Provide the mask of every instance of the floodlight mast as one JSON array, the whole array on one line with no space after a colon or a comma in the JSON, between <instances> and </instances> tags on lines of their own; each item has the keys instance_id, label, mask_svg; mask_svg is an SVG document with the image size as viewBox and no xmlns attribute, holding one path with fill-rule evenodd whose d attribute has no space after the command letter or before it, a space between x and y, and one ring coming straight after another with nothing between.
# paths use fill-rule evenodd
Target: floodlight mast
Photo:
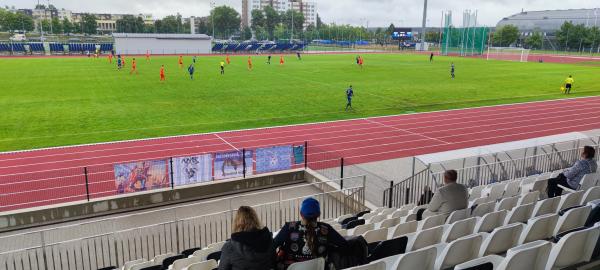
<instances>
[{"instance_id":1,"label":"floodlight mast","mask_svg":"<svg viewBox=\"0 0 600 270\"><path fill-rule=\"evenodd\" d=\"M427 18L427 14L428 0L424 0L423 19L422 24L421 35L421 46L420 50L424 51L425 49L425 38Z\"/></svg>"}]
</instances>

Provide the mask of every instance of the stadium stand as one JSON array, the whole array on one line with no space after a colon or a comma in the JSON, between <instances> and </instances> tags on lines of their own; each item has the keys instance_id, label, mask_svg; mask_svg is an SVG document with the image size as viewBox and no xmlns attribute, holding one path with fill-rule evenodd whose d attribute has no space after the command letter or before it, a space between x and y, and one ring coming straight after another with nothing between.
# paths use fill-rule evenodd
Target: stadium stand
<instances>
[{"instance_id":1,"label":"stadium stand","mask_svg":"<svg viewBox=\"0 0 600 270\"><path fill-rule=\"evenodd\" d=\"M600 198L597 191L600 187L589 187L584 196L574 197L571 193L559 197L559 201L573 201L574 207L564 212L551 208L544 211L551 213L537 217L533 215L534 206L556 204L556 199L542 199L530 204L518 205L507 214L507 208L494 212L495 206L510 198L512 202L524 202L515 198L528 196L530 193L504 198L505 195L512 195L514 186L504 185L504 192L482 193L482 196L499 196L496 200L484 204L492 204L491 211L479 217L474 209L470 211L458 210L456 216L466 217L449 223L445 215L430 217L424 220L399 223L399 216L407 216L421 208L412 205L412 209L398 209L380 208L359 217L355 215L343 215L335 219L325 220L346 236L362 236L371 245L375 244L369 264L349 269L401 269L412 266L419 265L418 269L445 269L453 267L457 269L558 269L591 261L594 248L599 243L600 224L584 227L593 206L583 204ZM182 269L200 261L212 265L206 261L208 254L220 250L222 243L217 243L196 251L188 258L178 257L168 269ZM324 269L324 260L316 260L297 264L288 269ZM342 230L340 226L351 218L364 224L350 230ZM498 184L491 184L484 188L497 189ZM536 191L531 193L540 197L540 193ZM589 176L598 181L597 175ZM564 231L568 233L559 237ZM386 246L378 249L377 246ZM140 264L145 263L135 260Z\"/></svg>"},{"instance_id":2,"label":"stadium stand","mask_svg":"<svg viewBox=\"0 0 600 270\"><path fill-rule=\"evenodd\" d=\"M111 43L104 43L100 44L100 51L104 53L111 52L113 51L114 45Z\"/></svg>"},{"instance_id":3,"label":"stadium stand","mask_svg":"<svg viewBox=\"0 0 600 270\"><path fill-rule=\"evenodd\" d=\"M278 43L277 44L269 43L216 43L212 48L212 52L219 53L240 53L263 52L287 52L300 51L305 49L306 45L302 43L300 44Z\"/></svg>"},{"instance_id":4,"label":"stadium stand","mask_svg":"<svg viewBox=\"0 0 600 270\"><path fill-rule=\"evenodd\" d=\"M45 49L43 43L28 43L30 51L33 55L33 53L38 53L38 54L42 53L42 55L45 51Z\"/></svg>"},{"instance_id":5,"label":"stadium stand","mask_svg":"<svg viewBox=\"0 0 600 270\"><path fill-rule=\"evenodd\" d=\"M53 54L64 54L64 44L60 43L51 43L49 44L50 52Z\"/></svg>"}]
</instances>

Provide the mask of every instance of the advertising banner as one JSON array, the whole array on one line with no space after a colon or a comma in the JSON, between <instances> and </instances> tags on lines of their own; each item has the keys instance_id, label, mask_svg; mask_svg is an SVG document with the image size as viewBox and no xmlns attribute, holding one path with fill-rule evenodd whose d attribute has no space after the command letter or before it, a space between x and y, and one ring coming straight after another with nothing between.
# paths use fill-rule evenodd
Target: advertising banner
<instances>
[{"instance_id":1,"label":"advertising banner","mask_svg":"<svg viewBox=\"0 0 600 270\"><path fill-rule=\"evenodd\" d=\"M244 173L243 167L242 152L240 151L233 151L231 152L216 153L214 163L214 179L220 180L221 179L243 177ZM253 155L253 151L249 150L245 150L246 170L246 176L249 176L253 174L253 164L252 159Z\"/></svg>"},{"instance_id":2,"label":"advertising banner","mask_svg":"<svg viewBox=\"0 0 600 270\"><path fill-rule=\"evenodd\" d=\"M205 154L205 155L177 158L173 158L174 182L174 186L180 186L199 183L211 181L212 179L212 154Z\"/></svg>"},{"instance_id":3,"label":"advertising banner","mask_svg":"<svg viewBox=\"0 0 600 270\"><path fill-rule=\"evenodd\" d=\"M256 150L256 169L257 173L263 173L286 170L290 170L292 163L291 159L292 157L292 146L278 146L276 147L260 148Z\"/></svg>"},{"instance_id":4,"label":"advertising banner","mask_svg":"<svg viewBox=\"0 0 600 270\"><path fill-rule=\"evenodd\" d=\"M130 193L134 192L166 188L170 187L169 170L166 160L156 160L152 161L147 161L119 164L114 165L115 182L118 194Z\"/></svg>"}]
</instances>

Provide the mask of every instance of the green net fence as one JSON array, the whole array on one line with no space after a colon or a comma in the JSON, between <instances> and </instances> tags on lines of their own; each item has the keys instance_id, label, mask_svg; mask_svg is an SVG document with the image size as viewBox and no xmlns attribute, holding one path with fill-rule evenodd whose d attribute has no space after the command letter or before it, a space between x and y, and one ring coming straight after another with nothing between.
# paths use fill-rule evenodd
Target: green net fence
<instances>
[{"instance_id":1,"label":"green net fence","mask_svg":"<svg viewBox=\"0 0 600 270\"><path fill-rule=\"evenodd\" d=\"M489 29L486 27L478 27L456 28L448 25L444 30L441 43L441 51L443 55L459 55L463 56L482 55L484 52L487 45Z\"/></svg>"}]
</instances>

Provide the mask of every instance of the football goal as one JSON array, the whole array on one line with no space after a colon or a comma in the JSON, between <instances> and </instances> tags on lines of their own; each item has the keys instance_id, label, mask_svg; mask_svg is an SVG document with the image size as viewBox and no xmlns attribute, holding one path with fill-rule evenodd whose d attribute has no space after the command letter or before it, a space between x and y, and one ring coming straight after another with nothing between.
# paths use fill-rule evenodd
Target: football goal
<instances>
[{"instance_id":1,"label":"football goal","mask_svg":"<svg viewBox=\"0 0 600 270\"><path fill-rule=\"evenodd\" d=\"M528 62L528 59L530 50L528 49L519 48L499 47L488 47L487 60L498 60L511 61L524 62Z\"/></svg>"}]
</instances>

